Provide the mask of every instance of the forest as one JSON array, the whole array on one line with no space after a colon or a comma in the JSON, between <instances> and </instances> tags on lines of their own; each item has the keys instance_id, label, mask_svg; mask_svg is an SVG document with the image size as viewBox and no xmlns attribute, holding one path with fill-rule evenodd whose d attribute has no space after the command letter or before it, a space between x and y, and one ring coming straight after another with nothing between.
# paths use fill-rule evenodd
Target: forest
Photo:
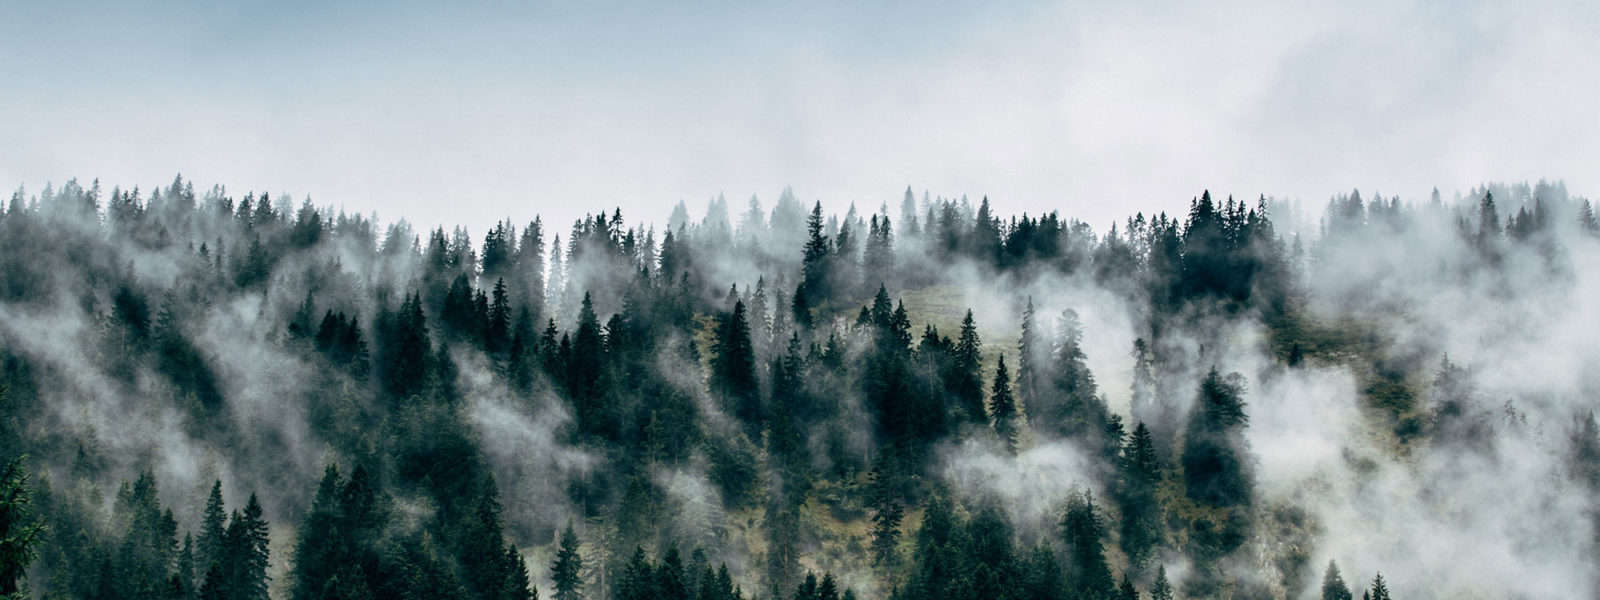
<instances>
[{"instance_id":1,"label":"forest","mask_svg":"<svg viewBox=\"0 0 1600 600\"><path fill-rule=\"evenodd\" d=\"M1600 432L1592 412L1600 392L1600 230L1593 206L1558 182L1488 184L1460 193L1411 199L1350 191L1311 206L1265 196L1241 200L1200 192L1182 215L1136 213L1100 228L1059 213L999 215L988 200L893 192L878 206L832 214L790 190L739 209L718 195L695 215L681 202L665 224L639 223L604 207L570 224L502 221L486 232L385 223L286 195L201 187L181 177L147 190L71 182L12 194L0 222L0 598L616 600L1064 600L1496 598L1600 598Z\"/></svg>"}]
</instances>

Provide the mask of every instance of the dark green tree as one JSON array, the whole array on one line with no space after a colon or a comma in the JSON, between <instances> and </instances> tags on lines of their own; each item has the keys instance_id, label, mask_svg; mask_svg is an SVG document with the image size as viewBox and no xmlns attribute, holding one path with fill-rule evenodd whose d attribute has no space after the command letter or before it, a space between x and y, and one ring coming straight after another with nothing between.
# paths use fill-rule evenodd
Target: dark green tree
<instances>
[{"instance_id":1,"label":"dark green tree","mask_svg":"<svg viewBox=\"0 0 1600 600\"><path fill-rule=\"evenodd\" d=\"M973 318L972 310L968 309L962 322L959 339L955 348L954 376L950 386L960 408L971 422L980 423L987 421L987 416L984 409L983 386L980 372L982 359L981 342Z\"/></svg>"},{"instance_id":2,"label":"dark green tree","mask_svg":"<svg viewBox=\"0 0 1600 600\"><path fill-rule=\"evenodd\" d=\"M37 546L43 531L43 524L37 521L31 511L32 494L28 482L30 476L23 464L25 456L9 460L0 474L0 598L7 600L27 598L29 594L24 578L27 569L37 556Z\"/></svg>"},{"instance_id":3,"label":"dark green tree","mask_svg":"<svg viewBox=\"0 0 1600 600\"><path fill-rule=\"evenodd\" d=\"M1153 583L1151 589L1151 600L1174 600L1174 591L1167 577L1164 565L1157 568L1158 569L1156 578Z\"/></svg>"},{"instance_id":4,"label":"dark green tree","mask_svg":"<svg viewBox=\"0 0 1600 600\"><path fill-rule=\"evenodd\" d=\"M589 434L598 434L606 431L609 425L604 400L605 393L603 348L604 344L599 323L590 294L585 292L579 312L576 331L571 344L571 356L566 362L566 388L575 408L575 416L580 431Z\"/></svg>"},{"instance_id":5,"label":"dark green tree","mask_svg":"<svg viewBox=\"0 0 1600 600\"><path fill-rule=\"evenodd\" d=\"M1243 378L1234 373L1224 378L1213 368L1202 383L1187 427L1182 456L1186 492L1191 499L1206 506L1230 507L1250 505L1253 480L1242 432L1248 420L1244 411L1243 392Z\"/></svg>"},{"instance_id":6,"label":"dark green tree","mask_svg":"<svg viewBox=\"0 0 1600 600\"><path fill-rule=\"evenodd\" d=\"M1129 437L1123 451L1116 494L1121 515L1120 524L1120 543L1134 570L1142 572L1155 557L1155 551L1164 541L1162 508L1156 493L1161 480L1161 466L1150 431L1141 421Z\"/></svg>"},{"instance_id":7,"label":"dark green tree","mask_svg":"<svg viewBox=\"0 0 1600 600\"><path fill-rule=\"evenodd\" d=\"M711 379L713 386L723 397L732 413L758 431L764 420L764 413L760 400L760 388L756 373L754 351L743 301L736 300L730 313L722 318L718 326L713 351Z\"/></svg>"},{"instance_id":8,"label":"dark green tree","mask_svg":"<svg viewBox=\"0 0 1600 600\"><path fill-rule=\"evenodd\" d=\"M897 549L900 537L900 525L904 516L904 509L893 481L893 475L887 463L887 453L881 453L874 463L870 476L867 501L874 511L872 518L873 523L871 548L873 564L892 571L899 564L899 553Z\"/></svg>"},{"instance_id":9,"label":"dark green tree","mask_svg":"<svg viewBox=\"0 0 1600 600\"><path fill-rule=\"evenodd\" d=\"M1017 427L1017 408L1012 393L1009 375L1003 355L998 358L996 371L991 389L989 404L989 412L995 431L1011 450L1015 450Z\"/></svg>"},{"instance_id":10,"label":"dark green tree","mask_svg":"<svg viewBox=\"0 0 1600 600\"><path fill-rule=\"evenodd\" d=\"M1379 572L1375 576L1371 585L1370 600L1391 600L1391 598L1385 580Z\"/></svg>"},{"instance_id":11,"label":"dark green tree","mask_svg":"<svg viewBox=\"0 0 1600 600\"><path fill-rule=\"evenodd\" d=\"M1321 595L1321 600L1353 600L1352 594L1341 575L1335 561L1330 560L1322 582Z\"/></svg>"},{"instance_id":12,"label":"dark green tree","mask_svg":"<svg viewBox=\"0 0 1600 600\"><path fill-rule=\"evenodd\" d=\"M808 239L804 247L802 267L802 285L796 295L797 300L804 297L808 305L824 303L831 295L831 291L828 287L832 272L832 244L828 236L823 235L823 216L820 200L815 205L806 222ZM809 323L809 317L801 318L797 311L797 322ZM804 291L803 297L799 291Z\"/></svg>"},{"instance_id":13,"label":"dark green tree","mask_svg":"<svg viewBox=\"0 0 1600 600\"><path fill-rule=\"evenodd\" d=\"M224 506L220 480L215 480L209 494L202 514L200 534L197 540L198 549L197 566L203 571L209 568L212 564L221 562L223 557L227 519L227 515Z\"/></svg>"},{"instance_id":14,"label":"dark green tree","mask_svg":"<svg viewBox=\"0 0 1600 600\"><path fill-rule=\"evenodd\" d=\"M1104 552L1103 539L1105 532L1104 521L1089 492L1071 494L1061 523L1063 538L1068 549L1069 580L1080 598L1111 598L1115 590L1115 583Z\"/></svg>"},{"instance_id":15,"label":"dark green tree","mask_svg":"<svg viewBox=\"0 0 1600 600\"><path fill-rule=\"evenodd\" d=\"M552 583L554 587L553 600L582 600L584 584L582 577L583 567L583 558L580 552L579 541L571 523L570 522L561 535L557 552L550 567Z\"/></svg>"},{"instance_id":16,"label":"dark green tree","mask_svg":"<svg viewBox=\"0 0 1600 600\"><path fill-rule=\"evenodd\" d=\"M487 351L494 354L502 354L509 350L511 339L511 312L510 301L504 279L500 278L496 282L491 295L491 303L489 307L483 341L484 346Z\"/></svg>"}]
</instances>

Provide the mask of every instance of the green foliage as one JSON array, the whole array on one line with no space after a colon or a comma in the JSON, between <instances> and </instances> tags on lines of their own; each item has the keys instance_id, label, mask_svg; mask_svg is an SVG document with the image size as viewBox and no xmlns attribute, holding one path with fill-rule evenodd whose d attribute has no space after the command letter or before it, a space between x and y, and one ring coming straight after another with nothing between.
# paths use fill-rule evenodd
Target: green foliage
<instances>
[{"instance_id":1,"label":"green foliage","mask_svg":"<svg viewBox=\"0 0 1600 600\"><path fill-rule=\"evenodd\" d=\"M789 192L767 226L759 212L736 240L714 215L696 225L684 209L656 246L654 230L624 227L620 213L588 215L546 253L543 224L496 223L477 251L463 228L415 233L397 223L380 246L371 221L306 204L290 215L253 193L237 205L219 188L200 203L178 182L149 201L115 190L101 217L99 187L14 203L0 218L0 297L22 315L66 289L88 319L84 370L101 372L139 415L177 407L199 447L231 449L218 458L246 484L282 487L229 513L217 481L198 516L161 506L152 473L142 472L109 500L97 484L157 464L141 453L101 457L88 430L54 441L59 410L43 410L61 368L19 349L0 352L0 373L28 402L5 406L3 450L46 456L39 465L74 465L37 491L36 586L49 597L260 598L275 572L292 598L536 598L519 545L546 543L521 516L544 496L501 496L488 467L500 447L477 427L502 411L571 425L551 442L584 457L580 468L561 461L551 487L565 487L579 517L600 522L584 545L568 525L549 563L555 598L739 600L741 593L727 569L713 570L704 555L729 558L781 600L854 598L830 575L805 570L873 566L896 598L1127 598L1146 582L1156 600L1173 597L1161 561L1187 551L1186 589L1244 594L1235 553L1253 531L1296 546L1265 559L1285 582L1301 569L1312 528L1291 511L1256 510L1240 385L1212 372L1183 433L1162 387L1189 367L1163 363L1175 337L1203 318L1265 319L1274 353L1292 365L1352 364L1368 404L1435 442L1473 438L1473 396L1454 369L1441 369L1428 413L1416 407L1425 376L1374 324L1310 318L1283 245L1261 205L1197 198L1186 218L1137 216L1105 235L1058 213L1005 218L989 204L930 198L924 218L908 190L899 260L888 216L846 217L834 236L818 202L809 215ZM961 278L936 271L959 262L1000 283L1076 274L1105 288L1137 315L1130 430L1106 405L1083 349L1097 347L1071 310L1058 320L1038 319L1028 298L1016 351L1002 350L986 387L982 339ZM1060 537L1015 529L999 503L939 490L941 453L985 432L989 423L1008 446L1065 436L1096 458L1087 476L1108 492L1104 511L1087 495L1036 500L1067 503ZM293 373L311 373L270 406L311 421L304 433L250 412L266 405L231 396L278 372L253 373L242 387L224 380L257 355L232 356L226 335L258 335L248 352L283 352ZM703 474L711 486L698 501L725 511L693 541L709 546L686 562L672 546L681 491L662 477ZM1544 236L1542 209L1517 211L1504 227L1486 196L1486 250ZM295 499L293 486L310 482L291 460L255 473L243 468L277 460L290 442L327 451L330 461L315 491ZM295 547L280 571L266 551L267 514L296 517ZM1573 441L1571 476L1593 482L1600 462L1592 421ZM724 281L752 279L756 290L722 297ZM247 305L260 327L223 329ZM62 250L38 257L46 240ZM500 476L527 476L500 463Z\"/></svg>"},{"instance_id":2,"label":"green foliage","mask_svg":"<svg viewBox=\"0 0 1600 600\"><path fill-rule=\"evenodd\" d=\"M1202 383L1187 427L1182 457L1186 492L1191 499L1203 505L1221 507L1249 506L1253 481L1241 431L1248 420L1244 410L1242 377L1234 373L1224 378L1213 368Z\"/></svg>"},{"instance_id":3,"label":"green foliage","mask_svg":"<svg viewBox=\"0 0 1600 600\"><path fill-rule=\"evenodd\" d=\"M553 600L582 600L584 587L582 576L583 568L583 558L579 551L579 541L571 523L560 535L559 548L550 567L552 582L554 586Z\"/></svg>"},{"instance_id":4,"label":"green foliage","mask_svg":"<svg viewBox=\"0 0 1600 600\"><path fill-rule=\"evenodd\" d=\"M36 521L30 510L31 493L28 487L29 474L23 465L24 456L8 460L0 477L0 598L23 598L29 596L24 580L26 570L38 555L37 545L42 534L43 524Z\"/></svg>"},{"instance_id":5,"label":"green foliage","mask_svg":"<svg viewBox=\"0 0 1600 600\"><path fill-rule=\"evenodd\" d=\"M989 406L989 413L994 430L1009 449L1015 450L1018 413L1016 404L1011 389L1010 378L1003 355L998 360L990 393Z\"/></svg>"},{"instance_id":6,"label":"green foliage","mask_svg":"<svg viewBox=\"0 0 1600 600\"><path fill-rule=\"evenodd\" d=\"M765 417L760 400L760 389L756 374L754 349L744 303L736 300L729 314L719 320L712 352L711 371L712 386L723 396L733 414L758 431Z\"/></svg>"},{"instance_id":7,"label":"green foliage","mask_svg":"<svg viewBox=\"0 0 1600 600\"><path fill-rule=\"evenodd\" d=\"M1335 561L1330 560L1322 581L1321 594L1321 600L1353 600L1352 594L1342 577Z\"/></svg>"},{"instance_id":8,"label":"green foliage","mask_svg":"<svg viewBox=\"0 0 1600 600\"><path fill-rule=\"evenodd\" d=\"M1103 539L1106 533L1102 513L1095 505L1091 493L1076 493L1069 497L1061 525L1063 539L1068 549L1068 567L1070 584L1076 591L1076 597L1092 599L1110 599L1115 591L1115 583L1104 550Z\"/></svg>"}]
</instances>

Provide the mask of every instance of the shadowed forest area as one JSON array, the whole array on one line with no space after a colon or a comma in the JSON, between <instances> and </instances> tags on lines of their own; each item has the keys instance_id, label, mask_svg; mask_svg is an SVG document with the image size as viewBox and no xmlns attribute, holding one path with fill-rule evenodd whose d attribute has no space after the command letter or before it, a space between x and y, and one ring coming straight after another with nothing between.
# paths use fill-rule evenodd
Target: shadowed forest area
<instances>
[{"instance_id":1,"label":"shadowed forest area","mask_svg":"<svg viewBox=\"0 0 1600 600\"><path fill-rule=\"evenodd\" d=\"M666 224L638 223L605 208L570 224L501 222L488 232L416 229L273 194L196 187L182 178L149 190L68 183L13 194L0 222L0 598L616 600L1115 600L1209 598L1591 598L1600 595L1600 438L1593 415L1600 357L1600 231L1592 205L1557 183L1487 185L1447 199L1340 194L1316 208L1272 199L1195 196L1186 215L1141 214L1098 228L1059 213L998 215L988 201L915 194L836 215L786 189L774 202L713 200L696 216L681 202Z\"/></svg>"}]
</instances>

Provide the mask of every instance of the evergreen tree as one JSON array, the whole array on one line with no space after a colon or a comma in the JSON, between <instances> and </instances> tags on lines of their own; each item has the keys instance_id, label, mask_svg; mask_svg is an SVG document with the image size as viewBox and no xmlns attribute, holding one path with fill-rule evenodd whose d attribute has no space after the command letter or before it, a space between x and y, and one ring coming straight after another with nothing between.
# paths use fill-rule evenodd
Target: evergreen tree
<instances>
[{"instance_id":1,"label":"evergreen tree","mask_svg":"<svg viewBox=\"0 0 1600 600\"><path fill-rule=\"evenodd\" d=\"M804 297L808 304L821 303L831 296L831 291L828 287L832 271L831 267L832 245L828 236L823 234L823 220L822 209L819 201L815 205L806 222L808 240L805 245L802 266L802 283L800 289L796 294L797 302L799 298ZM797 309L797 321L809 324L809 317L801 318Z\"/></svg>"},{"instance_id":2,"label":"evergreen tree","mask_svg":"<svg viewBox=\"0 0 1600 600\"><path fill-rule=\"evenodd\" d=\"M721 319L714 344L712 365L712 383L729 405L730 411L746 423L759 430L764 415L760 402L760 390L755 371L755 357L743 301L735 300L730 314Z\"/></svg>"},{"instance_id":3,"label":"evergreen tree","mask_svg":"<svg viewBox=\"0 0 1600 600\"><path fill-rule=\"evenodd\" d=\"M227 515L224 508L220 480L215 480L207 499L202 515L200 535L198 539L198 566L207 570L211 565L222 561L225 541L226 523Z\"/></svg>"},{"instance_id":4,"label":"evergreen tree","mask_svg":"<svg viewBox=\"0 0 1600 600\"><path fill-rule=\"evenodd\" d=\"M1041 362L1045 359L1045 351L1035 318L1035 310L1031 295L1027 300L1021 324L1021 333L1018 344L1019 354L1017 381L1017 404L1029 414L1030 419L1038 419L1042 416L1039 411L1044 381Z\"/></svg>"},{"instance_id":5,"label":"evergreen tree","mask_svg":"<svg viewBox=\"0 0 1600 600\"><path fill-rule=\"evenodd\" d=\"M1158 568L1157 576L1151 588L1151 600L1174 600L1174 592L1167 577L1164 565Z\"/></svg>"},{"instance_id":6,"label":"evergreen tree","mask_svg":"<svg viewBox=\"0 0 1600 600\"><path fill-rule=\"evenodd\" d=\"M497 596L502 600L538 600L538 593L536 588L532 585L525 561L514 544L507 544L505 554L504 561L509 567L503 588Z\"/></svg>"},{"instance_id":7,"label":"evergreen tree","mask_svg":"<svg viewBox=\"0 0 1600 600\"><path fill-rule=\"evenodd\" d=\"M1336 563L1330 560L1322 582L1321 595L1321 600L1353 600L1352 594L1342 577Z\"/></svg>"},{"instance_id":8,"label":"evergreen tree","mask_svg":"<svg viewBox=\"0 0 1600 600\"><path fill-rule=\"evenodd\" d=\"M870 220L869 235L864 253L862 267L862 281L859 289L866 293L873 282L883 284L885 277L894 273L895 259L893 244L893 235L889 217L885 214L881 216L875 215Z\"/></svg>"},{"instance_id":9,"label":"evergreen tree","mask_svg":"<svg viewBox=\"0 0 1600 600\"><path fill-rule=\"evenodd\" d=\"M1121 515L1120 523L1121 531L1120 540L1124 553L1135 570L1143 570L1154 557L1156 549L1164 540L1162 507L1156 493L1161 479L1161 467L1149 429L1141 421L1129 437L1124 449L1116 493Z\"/></svg>"},{"instance_id":10,"label":"evergreen tree","mask_svg":"<svg viewBox=\"0 0 1600 600\"><path fill-rule=\"evenodd\" d=\"M492 292L492 302L489 307L483 341L484 347L487 351L493 354L508 352L511 339L511 311L509 298L504 278L498 278Z\"/></svg>"},{"instance_id":11,"label":"evergreen tree","mask_svg":"<svg viewBox=\"0 0 1600 600\"><path fill-rule=\"evenodd\" d=\"M1065 600L1068 588L1062 576L1061 568L1054 551L1049 543L1039 543L1031 552L1021 574L1019 595L1022 600Z\"/></svg>"},{"instance_id":12,"label":"evergreen tree","mask_svg":"<svg viewBox=\"0 0 1600 600\"><path fill-rule=\"evenodd\" d=\"M23 464L25 456L9 460L0 474L0 597L7 600L27 598L30 594L23 580L27 569L37 556L38 550L37 546L43 531L43 525L35 520L30 508L33 494L29 489L28 481L30 476ZM0 389L0 401L3 401L4 389Z\"/></svg>"},{"instance_id":13,"label":"evergreen tree","mask_svg":"<svg viewBox=\"0 0 1600 600\"><path fill-rule=\"evenodd\" d=\"M1070 437L1090 437L1091 441L1104 429L1109 413L1097 395L1097 388L1092 374L1086 365L1086 356L1082 348L1082 328L1076 311L1069 309L1064 311L1058 324L1057 340L1053 366L1056 388L1062 403L1053 410L1043 406L1037 416L1046 420L1049 429Z\"/></svg>"},{"instance_id":14,"label":"evergreen tree","mask_svg":"<svg viewBox=\"0 0 1600 600\"><path fill-rule=\"evenodd\" d=\"M566 362L566 388L575 406L575 416L580 431L587 434L596 434L605 431L608 425L603 401L604 393L603 353L604 341L601 336L601 328L589 293L585 292L579 312L576 331L571 343L571 357Z\"/></svg>"},{"instance_id":15,"label":"evergreen tree","mask_svg":"<svg viewBox=\"0 0 1600 600\"><path fill-rule=\"evenodd\" d=\"M987 420L984 408L981 374L981 344L973 318L973 312L968 309L961 325L960 336L955 351L955 376L951 386L960 407L972 422L981 423Z\"/></svg>"},{"instance_id":16,"label":"evergreen tree","mask_svg":"<svg viewBox=\"0 0 1600 600\"><path fill-rule=\"evenodd\" d=\"M1014 452L1016 440L1016 422L1017 414L1016 405L1012 395L1009 373L1003 355L998 358L996 370L990 394L989 411L995 431Z\"/></svg>"},{"instance_id":17,"label":"evergreen tree","mask_svg":"<svg viewBox=\"0 0 1600 600\"><path fill-rule=\"evenodd\" d=\"M899 564L899 555L897 548L900 537L900 525L904 516L904 508L899 499L892 481L893 476L887 463L887 453L880 455L874 463L871 473L867 501L874 511L872 518L872 559L874 565L890 570Z\"/></svg>"},{"instance_id":18,"label":"evergreen tree","mask_svg":"<svg viewBox=\"0 0 1600 600\"><path fill-rule=\"evenodd\" d=\"M1204 505L1222 507L1249 506L1253 481L1245 451L1242 431L1247 421L1242 399L1243 389L1242 377L1232 374L1225 378L1212 369L1202 384L1187 428L1182 456L1186 492L1190 498Z\"/></svg>"},{"instance_id":19,"label":"evergreen tree","mask_svg":"<svg viewBox=\"0 0 1600 600\"><path fill-rule=\"evenodd\" d=\"M1158 417L1156 413L1156 383L1153 371L1154 358L1149 345L1144 338L1137 338L1132 353L1134 360L1133 378L1131 386L1130 411L1133 419L1143 422L1152 420Z\"/></svg>"},{"instance_id":20,"label":"evergreen tree","mask_svg":"<svg viewBox=\"0 0 1600 600\"><path fill-rule=\"evenodd\" d=\"M578 538L570 522L561 535L556 555L550 567L552 583L554 587L553 600L582 600L584 584L582 579L583 565L583 558L580 552Z\"/></svg>"},{"instance_id":21,"label":"evergreen tree","mask_svg":"<svg viewBox=\"0 0 1600 600\"><path fill-rule=\"evenodd\" d=\"M1119 586L1116 597L1117 600L1139 600L1139 593L1130 579L1125 574Z\"/></svg>"},{"instance_id":22,"label":"evergreen tree","mask_svg":"<svg viewBox=\"0 0 1600 600\"><path fill-rule=\"evenodd\" d=\"M1061 526L1064 540L1069 550L1070 581L1084 598L1110 598L1114 591L1115 585L1103 548L1104 525L1101 515L1088 492L1070 495Z\"/></svg>"},{"instance_id":23,"label":"evergreen tree","mask_svg":"<svg viewBox=\"0 0 1600 600\"><path fill-rule=\"evenodd\" d=\"M1379 572L1374 578L1371 587L1370 600L1391 600L1391 598L1384 579Z\"/></svg>"},{"instance_id":24,"label":"evergreen tree","mask_svg":"<svg viewBox=\"0 0 1600 600\"><path fill-rule=\"evenodd\" d=\"M268 525L263 516L263 509L252 492L242 513L235 513L227 535L229 539L231 569L233 573L233 581L230 586L232 600L266 600L268 596L268 582L269 548Z\"/></svg>"}]
</instances>

